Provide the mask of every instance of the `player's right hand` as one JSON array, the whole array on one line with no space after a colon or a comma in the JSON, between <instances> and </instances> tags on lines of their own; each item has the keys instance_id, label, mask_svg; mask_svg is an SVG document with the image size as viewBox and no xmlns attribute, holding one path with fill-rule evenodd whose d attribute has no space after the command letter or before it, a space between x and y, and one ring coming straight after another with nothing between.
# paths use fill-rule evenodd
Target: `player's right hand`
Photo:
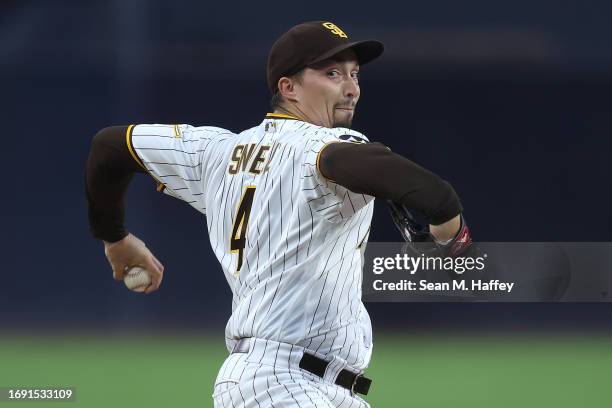
<instances>
[{"instance_id":1,"label":"player's right hand","mask_svg":"<svg viewBox=\"0 0 612 408\"><path fill-rule=\"evenodd\" d=\"M131 268L135 266L139 266L145 269L150 273L151 279L151 283L144 293L150 293L158 289L161 283L163 276L164 267L161 263L151 252L146 246L143 241L130 233L126 237L119 241L111 243L104 241L105 254L110 264L113 271L113 277L117 280L123 280L125 273Z\"/></svg>"}]
</instances>

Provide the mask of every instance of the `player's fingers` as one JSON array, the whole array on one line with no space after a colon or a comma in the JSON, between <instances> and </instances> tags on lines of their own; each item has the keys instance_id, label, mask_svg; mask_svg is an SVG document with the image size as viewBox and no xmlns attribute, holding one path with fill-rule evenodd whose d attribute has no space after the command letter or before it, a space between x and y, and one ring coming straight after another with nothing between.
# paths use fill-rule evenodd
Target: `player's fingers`
<instances>
[{"instance_id":1,"label":"player's fingers","mask_svg":"<svg viewBox=\"0 0 612 408\"><path fill-rule=\"evenodd\" d=\"M163 277L164 269L165 269L162 263L153 255L151 255L152 259L153 263L154 262L158 269L157 269L160 275L160 284Z\"/></svg>"},{"instance_id":2,"label":"player's fingers","mask_svg":"<svg viewBox=\"0 0 612 408\"><path fill-rule=\"evenodd\" d=\"M122 257L115 255L117 254L111 254L105 247L105 254L113 273L113 278L118 281L123 280L125 274L131 265L126 265L126 260Z\"/></svg>"},{"instance_id":3,"label":"player's fingers","mask_svg":"<svg viewBox=\"0 0 612 408\"><path fill-rule=\"evenodd\" d=\"M123 265L111 264L111 266L113 274L113 278L118 281L119 281L123 280L127 267Z\"/></svg>"},{"instance_id":4,"label":"player's fingers","mask_svg":"<svg viewBox=\"0 0 612 408\"><path fill-rule=\"evenodd\" d=\"M152 258L147 260L147 265L145 265L145 269L149 271L151 279L151 283L144 292L148 294L158 289L161 283L163 276L163 268L161 268L155 263Z\"/></svg>"},{"instance_id":5,"label":"player's fingers","mask_svg":"<svg viewBox=\"0 0 612 408\"><path fill-rule=\"evenodd\" d=\"M164 268L163 264L153 255L152 254L152 259L154 263L158 266L158 267L163 273Z\"/></svg>"},{"instance_id":6,"label":"player's fingers","mask_svg":"<svg viewBox=\"0 0 612 408\"><path fill-rule=\"evenodd\" d=\"M144 293L147 294L149 294L159 289L160 282L158 280L157 282L152 278L151 284L147 287Z\"/></svg>"}]
</instances>

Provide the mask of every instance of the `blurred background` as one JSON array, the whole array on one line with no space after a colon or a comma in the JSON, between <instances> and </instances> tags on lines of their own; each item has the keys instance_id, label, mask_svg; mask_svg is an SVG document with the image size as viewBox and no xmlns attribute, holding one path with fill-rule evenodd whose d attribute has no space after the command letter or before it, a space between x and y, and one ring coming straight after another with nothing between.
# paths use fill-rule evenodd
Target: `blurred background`
<instances>
[{"instance_id":1,"label":"blurred background","mask_svg":"<svg viewBox=\"0 0 612 408\"><path fill-rule=\"evenodd\" d=\"M223 329L231 308L230 292L209 246L204 217L180 201L155 193L154 182L145 176L135 178L128 199L127 228L145 241L167 268L162 289L150 297L135 295L113 280L101 244L89 236L83 185L84 167L92 136L104 126L135 123L183 123L219 126L237 132L258 124L268 110L270 96L264 80L268 48L283 31L305 20L331 20L354 39L376 38L387 44L384 56L361 70L361 92L354 128L448 179L458 191L476 241L610 241L612 218L609 213L612 93L611 3L602 1L506 1L352 2L262 3L141 0L85 1L4 1L0 5L0 73L3 140L1 221L2 279L0 286L0 386L76 385L78 405L121 404L122 398L150 398L149 406L179 399L209 407L212 380L224 356ZM372 406L437 406L451 402L456 406L570 406L590 398L588 406L603 406L610 401L602 379L610 375L612 303L369 303L375 334ZM378 203L369 241L395 241L399 239L383 204ZM170 387L142 393L126 386L125 378L141 378L143 388L154 378Z\"/></svg>"}]
</instances>

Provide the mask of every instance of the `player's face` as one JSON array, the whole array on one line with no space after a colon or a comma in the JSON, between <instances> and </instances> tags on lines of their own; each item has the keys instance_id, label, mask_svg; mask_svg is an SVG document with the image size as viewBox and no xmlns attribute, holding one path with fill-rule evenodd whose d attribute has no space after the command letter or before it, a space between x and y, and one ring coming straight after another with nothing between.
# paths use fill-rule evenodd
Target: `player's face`
<instances>
[{"instance_id":1,"label":"player's face","mask_svg":"<svg viewBox=\"0 0 612 408\"><path fill-rule=\"evenodd\" d=\"M360 95L358 80L359 66L354 52L349 49L335 56L331 59L323 61L315 66L306 68L302 77L301 84L296 85L296 90L299 107L311 123L327 127L351 127L354 111Z\"/></svg>"}]
</instances>

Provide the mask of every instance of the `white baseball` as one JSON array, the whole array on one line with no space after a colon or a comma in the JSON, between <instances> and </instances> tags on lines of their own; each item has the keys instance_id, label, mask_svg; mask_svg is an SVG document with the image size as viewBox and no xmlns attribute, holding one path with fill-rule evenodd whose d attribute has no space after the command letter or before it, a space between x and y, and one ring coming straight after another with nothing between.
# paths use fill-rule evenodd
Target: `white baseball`
<instances>
[{"instance_id":1,"label":"white baseball","mask_svg":"<svg viewBox=\"0 0 612 408\"><path fill-rule=\"evenodd\" d=\"M147 270L138 266L136 266L129 269L124 276L123 281L127 288L133 291L138 292L144 292L149 285L150 285L152 281L150 276Z\"/></svg>"}]
</instances>

